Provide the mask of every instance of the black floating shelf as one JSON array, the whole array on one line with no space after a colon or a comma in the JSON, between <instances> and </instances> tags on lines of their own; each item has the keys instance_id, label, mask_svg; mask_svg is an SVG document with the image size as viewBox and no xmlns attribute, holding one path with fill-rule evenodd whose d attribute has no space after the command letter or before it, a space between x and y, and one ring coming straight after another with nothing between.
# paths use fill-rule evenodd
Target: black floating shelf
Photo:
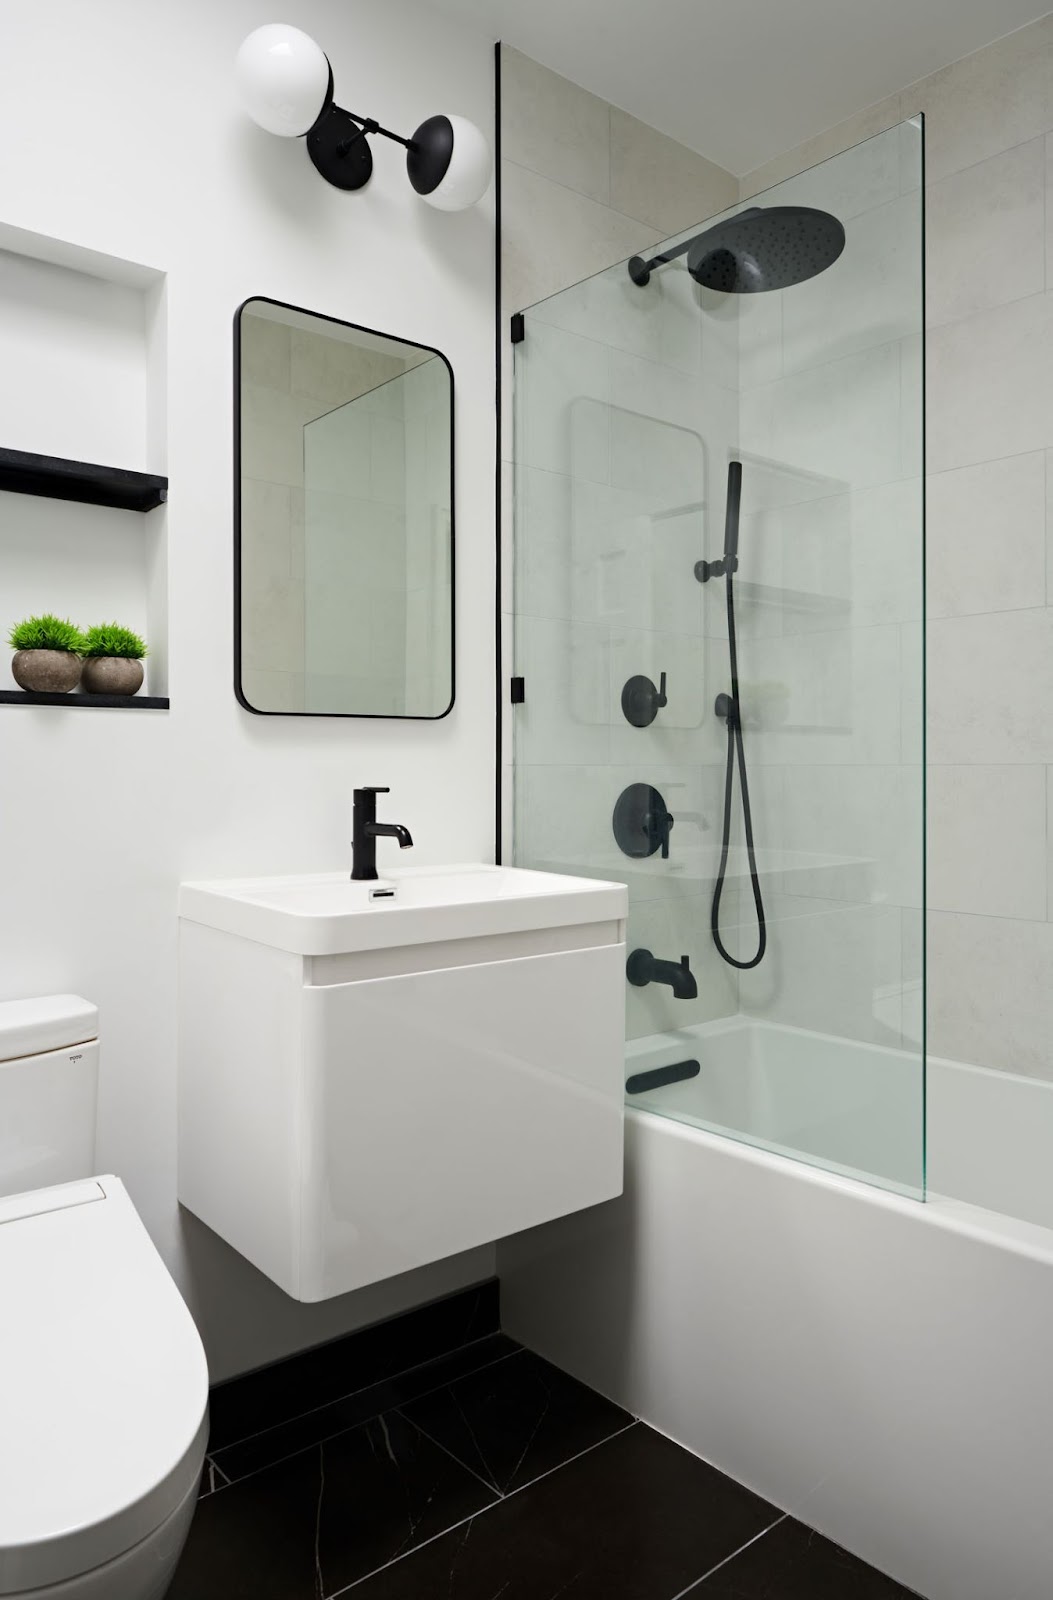
<instances>
[{"instance_id":1,"label":"black floating shelf","mask_svg":"<svg viewBox=\"0 0 1053 1600\"><path fill-rule=\"evenodd\" d=\"M38 693L23 691L0 691L0 704L14 705L61 706L79 708L105 708L166 710L170 708L169 698L139 695L129 696L79 693Z\"/></svg>"},{"instance_id":2,"label":"black floating shelf","mask_svg":"<svg viewBox=\"0 0 1053 1600\"><path fill-rule=\"evenodd\" d=\"M0 490L143 512L152 510L167 500L168 478L163 476L8 449L0 447Z\"/></svg>"}]
</instances>

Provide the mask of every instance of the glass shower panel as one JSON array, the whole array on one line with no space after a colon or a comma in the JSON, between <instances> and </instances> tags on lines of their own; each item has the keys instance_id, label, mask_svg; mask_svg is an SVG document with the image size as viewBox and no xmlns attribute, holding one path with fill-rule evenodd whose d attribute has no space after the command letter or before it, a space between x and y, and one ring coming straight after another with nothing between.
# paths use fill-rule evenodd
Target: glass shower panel
<instances>
[{"instance_id":1,"label":"glass shower panel","mask_svg":"<svg viewBox=\"0 0 1053 1600\"><path fill-rule=\"evenodd\" d=\"M515 859L521 864L626 881L630 891L627 1071L630 1103L918 1196L924 1192L922 129L911 121L713 219L706 229L756 208L815 207L844 225L844 253L810 278L762 293L727 293L707 285L731 258L728 232L705 248L676 253L703 225L664 245L645 285L622 264L530 308L515 356L515 656L526 699L515 711ZM805 221L780 210L775 252L758 234L760 271L785 272L777 252ZM741 483L737 545L728 563L729 501ZM738 723L753 827L745 830ZM737 653L737 696L731 678L732 629Z\"/></svg>"}]
</instances>

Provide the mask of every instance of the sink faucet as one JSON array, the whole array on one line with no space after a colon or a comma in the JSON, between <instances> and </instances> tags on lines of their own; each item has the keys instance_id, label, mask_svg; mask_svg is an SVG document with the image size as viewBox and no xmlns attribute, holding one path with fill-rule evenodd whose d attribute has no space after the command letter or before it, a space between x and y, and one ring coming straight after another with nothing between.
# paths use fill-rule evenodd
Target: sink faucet
<instances>
[{"instance_id":1,"label":"sink faucet","mask_svg":"<svg viewBox=\"0 0 1053 1600\"><path fill-rule=\"evenodd\" d=\"M646 948L637 948L629 955L626 966L626 974L628 981L636 986L645 986L653 982L666 984L671 987L674 997L682 999L693 999L697 997L697 982L690 969L688 955L682 956L679 963L657 958Z\"/></svg>"},{"instance_id":2,"label":"sink faucet","mask_svg":"<svg viewBox=\"0 0 1053 1600\"><path fill-rule=\"evenodd\" d=\"M413 844L409 830L400 824L377 823L376 818L376 795L391 792L387 787L355 788L353 795L353 862L351 878L355 880L375 880L378 876L376 868L376 838L381 837L392 837L397 839L402 850Z\"/></svg>"}]
</instances>

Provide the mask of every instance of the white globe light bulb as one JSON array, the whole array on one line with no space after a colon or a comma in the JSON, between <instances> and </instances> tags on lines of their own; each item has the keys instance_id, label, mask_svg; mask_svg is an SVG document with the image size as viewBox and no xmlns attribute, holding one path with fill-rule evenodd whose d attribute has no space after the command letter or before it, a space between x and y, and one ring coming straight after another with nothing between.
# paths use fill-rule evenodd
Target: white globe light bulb
<instances>
[{"instance_id":1,"label":"white globe light bulb","mask_svg":"<svg viewBox=\"0 0 1053 1600\"><path fill-rule=\"evenodd\" d=\"M306 33L288 24L268 24L260 27L246 37L238 51L235 64L236 80L245 109L257 124L270 133L287 137L305 135L317 120L329 94L330 78L329 62L319 45Z\"/></svg>"},{"instance_id":2,"label":"white globe light bulb","mask_svg":"<svg viewBox=\"0 0 1053 1600\"><path fill-rule=\"evenodd\" d=\"M489 185L492 172L492 157L488 142L482 132L467 119L456 115L441 115L430 118L416 130L412 148L407 158L407 169L413 187L427 203L440 210L455 211L472 207L483 197Z\"/></svg>"}]
</instances>

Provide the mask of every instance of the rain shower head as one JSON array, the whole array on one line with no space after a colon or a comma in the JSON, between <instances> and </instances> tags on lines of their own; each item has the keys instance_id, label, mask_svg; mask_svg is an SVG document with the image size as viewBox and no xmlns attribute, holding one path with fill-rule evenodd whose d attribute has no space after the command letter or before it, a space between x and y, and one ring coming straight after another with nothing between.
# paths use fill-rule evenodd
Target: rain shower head
<instances>
[{"instance_id":1,"label":"rain shower head","mask_svg":"<svg viewBox=\"0 0 1053 1600\"><path fill-rule=\"evenodd\" d=\"M702 286L728 293L751 293L779 290L813 277L835 263L845 247L845 231L840 221L829 213L809 207L780 206L765 208L753 207L717 224L679 246L647 261L636 256L627 264L630 277L639 287L648 284L653 269L685 253L689 273Z\"/></svg>"}]
</instances>

